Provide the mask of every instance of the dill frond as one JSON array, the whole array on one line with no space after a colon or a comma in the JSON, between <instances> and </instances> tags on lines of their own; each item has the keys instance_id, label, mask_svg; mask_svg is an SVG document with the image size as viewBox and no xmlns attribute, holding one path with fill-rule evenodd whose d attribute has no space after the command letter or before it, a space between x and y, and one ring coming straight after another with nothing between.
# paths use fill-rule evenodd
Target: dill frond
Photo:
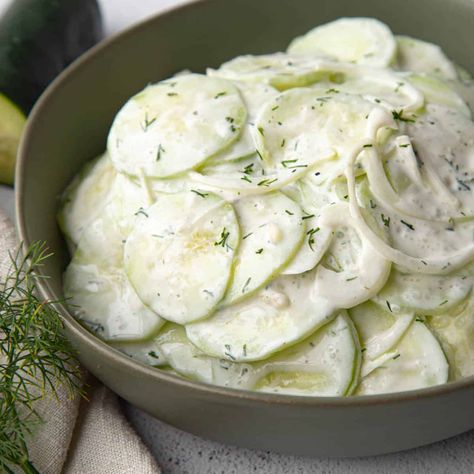
<instances>
[{"instance_id":1,"label":"dill frond","mask_svg":"<svg viewBox=\"0 0 474 474\"><path fill-rule=\"evenodd\" d=\"M48 395L58 398L58 388L63 387L71 397L81 393L80 373L73 349L63 333L63 323L55 307L60 301L42 301L36 290L36 282L43 277L36 272L49 256L45 243L39 242L26 249L19 248L16 253L10 255L11 265L0 284L0 472L13 472L15 465L27 473L34 473L38 472L28 458L27 439L42 421L33 404Z\"/></svg>"}]
</instances>

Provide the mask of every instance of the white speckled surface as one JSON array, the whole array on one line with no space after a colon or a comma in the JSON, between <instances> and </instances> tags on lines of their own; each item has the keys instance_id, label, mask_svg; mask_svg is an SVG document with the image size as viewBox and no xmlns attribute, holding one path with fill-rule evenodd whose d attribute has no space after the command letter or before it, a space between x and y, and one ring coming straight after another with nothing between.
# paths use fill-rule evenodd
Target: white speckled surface
<instances>
[{"instance_id":1,"label":"white speckled surface","mask_svg":"<svg viewBox=\"0 0 474 474\"><path fill-rule=\"evenodd\" d=\"M275 474L303 473L334 474L377 474L392 473L469 474L474 473L474 431L425 447L401 453L369 458L349 459L322 459L300 458L272 453L252 451L224 445L202 439L176 429L153 418L141 411L123 402L124 409L129 419L151 449L162 466L165 474L244 474L248 473ZM182 3L187 0L100 0L103 8L107 34L115 32L145 17L171 5ZM13 193L11 189L0 186L0 206L13 217ZM3 6L10 0L0 0L0 12Z\"/></svg>"},{"instance_id":2,"label":"white speckled surface","mask_svg":"<svg viewBox=\"0 0 474 474\"><path fill-rule=\"evenodd\" d=\"M242 449L205 440L176 429L157 420L135 408L124 404L125 410L129 419L139 430L143 438L161 464L166 474L244 474L248 473L271 474L307 473L330 474L375 474L392 473L466 474L474 472L474 431L428 446L400 453L367 458L344 459L306 458L282 455L274 453Z\"/></svg>"}]
</instances>

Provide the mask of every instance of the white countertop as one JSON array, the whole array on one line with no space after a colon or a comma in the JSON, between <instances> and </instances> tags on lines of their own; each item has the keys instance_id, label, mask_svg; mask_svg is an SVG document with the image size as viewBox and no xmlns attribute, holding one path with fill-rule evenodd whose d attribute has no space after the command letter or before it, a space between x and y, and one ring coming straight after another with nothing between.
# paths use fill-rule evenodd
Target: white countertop
<instances>
[{"instance_id":1,"label":"white countertop","mask_svg":"<svg viewBox=\"0 0 474 474\"><path fill-rule=\"evenodd\" d=\"M227 446L201 439L173 428L155 419L124 402L123 406L129 419L156 456L166 474L244 474L249 473L274 474L305 473L336 474L376 474L391 473L470 474L474 472L474 431L425 447L401 453L369 458L345 459L315 459L286 456L273 453L253 451ZM170 6L185 2L187 0L100 0L103 10L107 35L122 29L130 24ZM13 218L13 190L0 186L0 207L6 210ZM0 12L5 4L11 0L0 0Z\"/></svg>"}]
</instances>

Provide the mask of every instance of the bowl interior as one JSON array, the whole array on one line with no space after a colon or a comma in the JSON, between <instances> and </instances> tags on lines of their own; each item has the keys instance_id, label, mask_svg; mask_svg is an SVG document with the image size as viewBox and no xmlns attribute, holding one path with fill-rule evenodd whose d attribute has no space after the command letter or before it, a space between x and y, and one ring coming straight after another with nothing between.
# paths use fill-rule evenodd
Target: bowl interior
<instances>
[{"instance_id":1,"label":"bowl interior","mask_svg":"<svg viewBox=\"0 0 474 474\"><path fill-rule=\"evenodd\" d=\"M386 22L396 34L407 34L440 44L448 55L468 70L474 71L474 54L465 46L473 42L474 2L459 0L400 0L396 2L336 0L235 0L227 2L220 0L207 0L196 2L151 19L100 45L69 68L48 90L34 109L21 147L17 175L17 207L21 237L27 244L39 240L46 241L55 255L46 262L44 273L49 275L47 295L62 298L62 273L68 260L67 250L56 223L58 199L67 184L85 162L104 150L107 134L115 114L126 99L149 83L163 79L183 69L202 71L240 54L272 52L285 49L291 39L317 25L342 16L372 16ZM77 324L66 313L68 324Z\"/></svg>"}]
</instances>

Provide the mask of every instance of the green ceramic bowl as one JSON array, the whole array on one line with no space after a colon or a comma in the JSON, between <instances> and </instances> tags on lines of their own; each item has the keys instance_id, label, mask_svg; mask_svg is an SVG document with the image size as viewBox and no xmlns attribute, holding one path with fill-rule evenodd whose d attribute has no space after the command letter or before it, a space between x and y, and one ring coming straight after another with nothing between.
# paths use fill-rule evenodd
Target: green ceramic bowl
<instances>
[{"instance_id":1,"label":"green ceramic bowl","mask_svg":"<svg viewBox=\"0 0 474 474\"><path fill-rule=\"evenodd\" d=\"M67 250L56 223L58 196L84 163L105 148L107 133L115 114L126 99L150 82L157 81L185 68L200 72L242 53L261 53L283 50L291 38L317 25L343 16L374 16L389 24L395 33L406 34L440 43L454 60L473 72L474 70L474 2L470 0L400 0L396 1L364 0L202 0L168 11L148 20L101 44L72 65L52 84L34 109L21 147L17 171L17 207L20 237L27 243L44 239L55 253L43 270L51 279L42 282L40 290L46 298L61 298L62 273L68 261ZM397 394L354 398L312 398L255 393L222 388L184 380L132 361L91 335L74 320L65 308L61 308L68 336L78 349L81 362L96 376L126 400L174 426L208 438L242 446L315 456L355 456L377 454L405 449L433 442L474 428L474 377L430 389Z\"/></svg>"}]
</instances>

